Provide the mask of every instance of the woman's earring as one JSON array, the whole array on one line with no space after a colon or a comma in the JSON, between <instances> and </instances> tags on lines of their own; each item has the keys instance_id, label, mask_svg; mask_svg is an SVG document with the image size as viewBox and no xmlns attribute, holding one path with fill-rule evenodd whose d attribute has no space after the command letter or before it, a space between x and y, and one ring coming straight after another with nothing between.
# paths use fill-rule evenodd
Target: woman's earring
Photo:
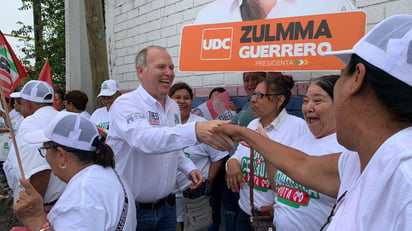
<instances>
[{"instance_id":1,"label":"woman's earring","mask_svg":"<svg viewBox=\"0 0 412 231\"><path fill-rule=\"evenodd\" d=\"M58 164L59 168L64 169L68 166L67 165L65 162L64 165L60 164L59 165Z\"/></svg>"}]
</instances>

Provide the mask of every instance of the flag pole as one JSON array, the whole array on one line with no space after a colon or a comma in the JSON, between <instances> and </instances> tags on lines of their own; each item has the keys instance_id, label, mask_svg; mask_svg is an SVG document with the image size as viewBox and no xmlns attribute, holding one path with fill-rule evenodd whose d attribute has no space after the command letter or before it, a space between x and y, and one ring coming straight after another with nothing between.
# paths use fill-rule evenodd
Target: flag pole
<instances>
[{"instance_id":1,"label":"flag pole","mask_svg":"<svg viewBox=\"0 0 412 231\"><path fill-rule=\"evenodd\" d=\"M1 103L3 108L5 112L5 122L7 126L8 126L10 131L10 135L12 139L15 150L15 152L19 168L21 176L21 178L25 178L25 176L22 164L20 155L17 144L16 138L14 132L13 126L10 118L8 106L7 102L6 102L2 84L2 81L0 81L0 87Z\"/></svg>"}]
</instances>

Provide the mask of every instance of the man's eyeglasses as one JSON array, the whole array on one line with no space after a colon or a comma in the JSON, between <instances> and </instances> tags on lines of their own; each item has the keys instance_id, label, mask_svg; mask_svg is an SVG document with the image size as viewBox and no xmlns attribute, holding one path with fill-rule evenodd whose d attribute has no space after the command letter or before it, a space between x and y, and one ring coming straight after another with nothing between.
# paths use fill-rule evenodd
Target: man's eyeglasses
<instances>
[{"instance_id":1,"label":"man's eyeglasses","mask_svg":"<svg viewBox=\"0 0 412 231\"><path fill-rule=\"evenodd\" d=\"M337 200L333 207L332 208L331 212L327 219L327 220L323 226L321 227L320 231L326 231L331 222L333 217L334 217L336 212L338 208L342 203L345 196L347 192L346 190Z\"/></svg>"},{"instance_id":2,"label":"man's eyeglasses","mask_svg":"<svg viewBox=\"0 0 412 231\"><path fill-rule=\"evenodd\" d=\"M48 149L53 149L57 147L52 146L48 146L50 147L39 147L38 150L41 157L45 158L46 154Z\"/></svg>"},{"instance_id":3,"label":"man's eyeglasses","mask_svg":"<svg viewBox=\"0 0 412 231\"><path fill-rule=\"evenodd\" d=\"M283 94L270 93L266 94L258 92L254 92L250 94L250 98L252 98L254 95L256 98L257 99L261 99L266 96L276 96L281 95Z\"/></svg>"}]
</instances>

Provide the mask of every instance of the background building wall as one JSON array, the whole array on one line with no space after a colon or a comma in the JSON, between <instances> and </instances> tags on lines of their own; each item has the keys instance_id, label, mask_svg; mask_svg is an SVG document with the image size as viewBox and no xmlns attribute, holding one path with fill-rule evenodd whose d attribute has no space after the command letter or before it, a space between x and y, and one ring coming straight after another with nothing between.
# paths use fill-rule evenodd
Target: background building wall
<instances>
[{"instance_id":1,"label":"background building wall","mask_svg":"<svg viewBox=\"0 0 412 231\"><path fill-rule=\"evenodd\" d=\"M66 42L66 89L67 91L76 89L85 92L88 96L89 101L86 110L89 112L93 112L95 105L95 96L93 92L92 85L89 49L86 26L84 2L81 0L65 0L65 16L66 24L65 22Z\"/></svg>"},{"instance_id":2,"label":"background building wall","mask_svg":"<svg viewBox=\"0 0 412 231\"><path fill-rule=\"evenodd\" d=\"M105 2L109 67L110 78L118 80L123 90L131 90L136 88L139 84L135 69L135 55L141 49L149 45L159 45L167 48L176 66L176 75L175 82L184 81L194 88L196 97L205 97L213 86L223 86L227 88L230 96L240 96L244 95L242 84L241 72L219 73L204 73L182 72L178 70L179 47L182 27L193 23L198 12L207 4L214 0L155 0L151 1L145 0L110 0ZM412 14L412 0L357 0L353 2L356 7L367 12L367 30L383 19L395 14L403 13ZM323 74L340 73L338 72L284 72L292 75L297 82L306 82ZM299 84L294 90L295 95L299 95L305 91L306 84Z\"/></svg>"}]
</instances>

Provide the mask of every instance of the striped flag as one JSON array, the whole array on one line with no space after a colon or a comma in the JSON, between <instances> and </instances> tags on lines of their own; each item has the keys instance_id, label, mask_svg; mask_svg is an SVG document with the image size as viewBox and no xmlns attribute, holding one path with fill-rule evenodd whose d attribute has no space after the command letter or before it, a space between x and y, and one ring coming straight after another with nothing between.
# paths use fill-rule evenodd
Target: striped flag
<instances>
[{"instance_id":1,"label":"striped flag","mask_svg":"<svg viewBox=\"0 0 412 231\"><path fill-rule=\"evenodd\" d=\"M24 69L20 62L17 58L6 39L0 30L0 79L2 88L6 97L9 97L10 93L12 93L17 85L23 78L27 77L27 74Z\"/></svg>"}]
</instances>

